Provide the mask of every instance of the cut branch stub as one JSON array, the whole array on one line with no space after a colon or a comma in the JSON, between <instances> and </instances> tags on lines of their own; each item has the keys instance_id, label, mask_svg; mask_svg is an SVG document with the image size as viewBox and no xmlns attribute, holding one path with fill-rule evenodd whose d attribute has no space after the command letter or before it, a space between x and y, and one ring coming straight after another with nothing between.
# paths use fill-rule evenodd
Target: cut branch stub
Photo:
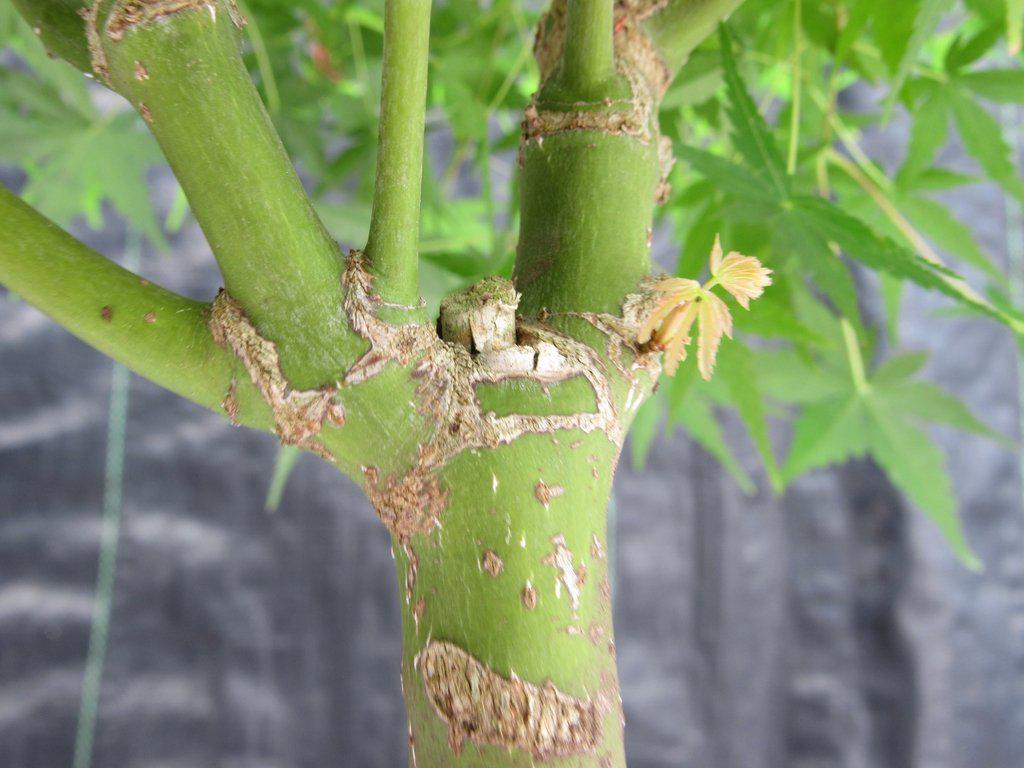
<instances>
[{"instance_id":1,"label":"cut branch stub","mask_svg":"<svg viewBox=\"0 0 1024 768\"><path fill-rule=\"evenodd\" d=\"M438 474L462 451L494 448L512 443L525 435L564 431L601 432L617 447L621 446L623 432L608 369L600 353L576 338L539 323L518 322L515 313L518 296L509 281L492 277L444 301L440 322L443 338L430 326L416 323L391 324L378 315L384 304L373 290L373 281L360 251L351 252L344 275L346 313L353 328L369 343L369 349L344 376L345 387L358 385L380 374L388 365L411 366L410 373L417 382L417 408L434 426L428 440L421 444L414 464L401 475L385 476L377 466L364 467L363 483L383 522L401 542L416 534L428 534L437 527L448 496ZM583 406L569 413L521 413L514 411L501 416L482 408L476 391L477 385L531 380L545 386L555 386L573 379L585 380L593 392L590 409ZM613 318L598 327L611 338L628 320Z\"/></svg>"},{"instance_id":2,"label":"cut branch stub","mask_svg":"<svg viewBox=\"0 0 1024 768\"><path fill-rule=\"evenodd\" d=\"M504 349L515 344L515 316L519 296L510 280L499 277L489 277L460 292L449 296L443 300L440 308L441 336L446 341L460 345L474 352L484 352Z\"/></svg>"}]
</instances>

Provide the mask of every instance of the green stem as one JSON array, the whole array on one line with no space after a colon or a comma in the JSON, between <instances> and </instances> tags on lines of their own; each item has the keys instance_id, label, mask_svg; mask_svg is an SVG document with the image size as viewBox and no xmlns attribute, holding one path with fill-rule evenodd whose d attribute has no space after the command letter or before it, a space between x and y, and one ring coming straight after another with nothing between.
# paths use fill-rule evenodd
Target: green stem
<instances>
[{"instance_id":1,"label":"green stem","mask_svg":"<svg viewBox=\"0 0 1024 768\"><path fill-rule=\"evenodd\" d=\"M37 31L42 42L51 53L64 59L83 72L91 72L90 56L83 29L81 12L89 8L90 0L12 0L14 7L23 17L33 30Z\"/></svg>"},{"instance_id":2,"label":"green stem","mask_svg":"<svg viewBox=\"0 0 1024 768\"><path fill-rule=\"evenodd\" d=\"M857 336L853 326L848 319L842 317L840 321L852 377L857 391L862 394L868 390L869 384L866 377L865 368Z\"/></svg>"},{"instance_id":3,"label":"green stem","mask_svg":"<svg viewBox=\"0 0 1024 768\"><path fill-rule=\"evenodd\" d=\"M460 720L473 725L452 737L450 724L428 697L429 684L414 659L434 641L445 641L473 657L506 682L499 686L514 692L517 683L542 688L547 684L580 701L595 702L604 695L596 741L568 749L551 764L592 768L625 768L615 666L606 513L616 449L603 434L567 433L524 437L509 446L461 455L442 472L443 483L451 490L441 530L394 544L403 616L403 684L410 721L410 766L421 768L527 768L548 764L524 742L512 743L494 737L494 718L477 718L472 707ZM477 678L476 684L487 696L494 681ZM565 542L558 560L555 541ZM461 752L454 751L451 742L461 743Z\"/></svg>"},{"instance_id":4,"label":"green stem","mask_svg":"<svg viewBox=\"0 0 1024 768\"><path fill-rule=\"evenodd\" d=\"M265 90L268 111L275 116L280 112L281 104L279 91L267 47L258 24L249 10L245 0L235 0L240 12L247 18L246 33L250 40Z\"/></svg>"},{"instance_id":5,"label":"green stem","mask_svg":"<svg viewBox=\"0 0 1024 768\"><path fill-rule=\"evenodd\" d=\"M645 25L654 43L661 52L671 72L676 72L684 65L692 51L702 43L744 0L668 0L665 6L646 20Z\"/></svg>"},{"instance_id":6,"label":"green stem","mask_svg":"<svg viewBox=\"0 0 1024 768\"><path fill-rule=\"evenodd\" d=\"M801 68L803 41L801 22L802 0L794 0L792 70L792 101L787 161L787 173L791 176L795 174L797 167L801 110L801 95L802 77Z\"/></svg>"},{"instance_id":7,"label":"green stem","mask_svg":"<svg viewBox=\"0 0 1024 768\"><path fill-rule=\"evenodd\" d=\"M524 295L519 308L527 315L546 309L554 312L585 311L620 313L623 299L650 270L649 237L654 208L655 190L659 177L657 155L653 142L645 144L630 136L596 132L570 131L545 137L543 141L531 141L523 150L520 197L521 211L520 237L515 268L516 285Z\"/></svg>"},{"instance_id":8,"label":"green stem","mask_svg":"<svg viewBox=\"0 0 1024 768\"><path fill-rule=\"evenodd\" d=\"M376 179L370 229L366 252L380 295L390 301L411 305L418 300L418 244L429 45L430 0L386 0L381 107Z\"/></svg>"},{"instance_id":9,"label":"green stem","mask_svg":"<svg viewBox=\"0 0 1024 768\"><path fill-rule=\"evenodd\" d=\"M3 235L0 239L0 282L87 343L141 375L194 402L218 412L235 372L235 358L213 342L207 324L206 305L192 301L145 281L88 248L35 211L10 192L0 186L0 219L3 223ZM272 426L268 410L247 378L238 382L238 393L247 425L265 428Z\"/></svg>"},{"instance_id":10,"label":"green stem","mask_svg":"<svg viewBox=\"0 0 1024 768\"><path fill-rule=\"evenodd\" d=\"M284 373L295 387L305 389L332 382L361 351L364 345L348 327L340 310L342 260L337 246L321 224L287 156L240 57L238 33L225 0L220 0L215 15L202 8L180 11L153 23L130 26L119 40L100 32L113 86L141 110L183 188L220 266L229 292L244 307L262 334L279 345Z\"/></svg>"},{"instance_id":11,"label":"green stem","mask_svg":"<svg viewBox=\"0 0 1024 768\"><path fill-rule=\"evenodd\" d=\"M567 0L566 35L567 42L563 55L558 80L562 88L576 100L583 101L597 100L602 97L609 80L614 77L613 26L613 15L614 5L612 0Z\"/></svg>"}]
</instances>

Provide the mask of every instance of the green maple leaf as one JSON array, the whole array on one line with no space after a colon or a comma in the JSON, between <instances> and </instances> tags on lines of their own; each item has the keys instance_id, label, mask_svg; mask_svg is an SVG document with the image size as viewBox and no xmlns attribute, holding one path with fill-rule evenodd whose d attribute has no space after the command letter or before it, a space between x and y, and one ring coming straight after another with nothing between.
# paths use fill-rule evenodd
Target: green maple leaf
<instances>
[{"instance_id":1,"label":"green maple leaf","mask_svg":"<svg viewBox=\"0 0 1024 768\"><path fill-rule=\"evenodd\" d=\"M14 47L29 70L0 67L0 161L21 167L29 177L22 196L48 216L63 225L81 214L96 229L103 223L102 207L105 202L158 245L167 247L150 199L146 175L150 167L163 162L157 145L135 114L125 109L101 112L93 105L81 75L66 64L48 59L38 41L21 33Z\"/></svg>"},{"instance_id":2,"label":"green maple leaf","mask_svg":"<svg viewBox=\"0 0 1024 768\"><path fill-rule=\"evenodd\" d=\"M926 424L943 424L1001 441L1005 440L976 418L962 402L929 382L914 379L927 358L922 353L897 356L880 366L859 385L851 367L838 366L835 354L825 358L816 368L820 380L812 391L799 391L793 400L805 403L794 424L793 439L781 474L787 483L805 472L867 455L874 459L897 488L936 523L960 559L972 570L981 566L965 539L957 513L956 502L942 452L923 428ZM798 381L808 368L790 360L785 362L788 376ZM787 400L787 391L774 381L772 393Z\"/></svg>"}]
</instances>

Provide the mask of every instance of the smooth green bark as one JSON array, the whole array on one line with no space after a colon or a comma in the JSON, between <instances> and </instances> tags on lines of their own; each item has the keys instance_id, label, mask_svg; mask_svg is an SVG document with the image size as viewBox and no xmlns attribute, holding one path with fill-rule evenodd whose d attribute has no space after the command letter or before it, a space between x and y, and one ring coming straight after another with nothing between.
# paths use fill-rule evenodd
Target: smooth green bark
<instances>
[{"instance_id":1,"label":"smooth green bark","mask_svg":"<svg viewBox=\"0 0 1024 768\"><path fill-rule=\"evenodd\" d=\"M48 51L68 61L83 72L91 72L90 57L84 31L84 22L80 12L90 6L87 0L11 0L13 5L37 33Z\"/></svg>"},{"instance_id":2,"label":"smooth green bark","mask_svg":"<svg viewBox=\"0 0 1024 768\"><path fill-rule=\"evenodd\" d=\"M190 400L218 411L237 367L234 356L214 343L207 325L207 306L156 286L98 254L40 215L9 191L0 186L0 220L4 234L0 239L0 282L86 342L146 378ZM265 429L272 425L267 408L254 388L242 381L238 395L244 407L246 425Z\"/></svg>"},{"instance_id":3,"label":"smooth green bark","mask_svg":"<svg viewBox=\"0 0 1024 768\"><path fill-rule=\"evenodd\" d=\"M742 4L743 0L670 0L664 7L645 21L645 26L654 43L661 52L670 70L674 73L685 64L691 52L714 32L718 25L727 19L730 14Z\"/></svg>"},{"instance_id":4,"label":"smooth green bark","mask_svg":"<svg viewBox=\"0 0 1024 768\"><path fill-rule=\"evenodd\" d=\"M366 252L379 294L388 301L409 305L415 304L419 297L418 274L418 249L430 20L431 0L387 0L385 8L385 36L382 69L382 92L376 176L370 228Z\"/></svg>"},{"instance_id":5,"label":"smooth green bark","mask_svg":"<svg viewBox=\"0 0 1024 768\"><path fill-rule=\"evenodd\" d=\"M413 590L406 592L410 555L397 543L395 549L402 600L403 630L403 683L411 725L411 763L423 768L529 767L540 764L528 751L466 741L457 756L449 744L449 726L428 701L425 682L413 661L429 640L446 640L463 648L504 678L517 678L541 686L548 680L562 692L583 700L608 695L599 744L583 753L543 761L543 765L618 768L625 765L615 664L608 563L606 512L617 449L603 433L564 432L522 437L513 444L489 451L459 455L441 474L451 492L441 529L429 537L415 537L408 547L417 560ZM583 568L577 608L551 559L557 537L563 538L575 569ZM501 559L502 570L495 576L484 567L484 552L489 549ZM538 485L543 482L552 491L547 506L538 497ZM524 605L524 589L536 591L536 608Z\"/></svg>"},{"instance_id":6,"label":"smooth green bark","mask_svg":"<svg viewBox=\"0 0 1024 768\"><path fill-rule=\"evenodd\" d=\"M214 15L203 8L182 12L156 23L129 28L119 42L102 33L112 85L144 115L187 196L222 271L228 292L240 302L264 336L279 344L285 376L298 388L305 389L333 382L366 346L349 328L340 308L342 253L319 220L289 160L243 64L239 50L239 33L223 0Z\"/></svg>"},{"instance_id":7,"label":"smooth green bark","mask_svg":"<svg viewBox=\"0 0 1024 768\"><path fill-rule=\"evenodd\" d=\"M624 296L635 290L641 278L650 271L649 245L658 177L657 153L653 143L643 143L630 136L574 130L545 137L543 142L532 142L524 149L521 179L522 220L515 273L517 285L523 294L522 312L533 315L543 308L553 312L582 311L620 313Z\"/></svg>"}]
</instances>

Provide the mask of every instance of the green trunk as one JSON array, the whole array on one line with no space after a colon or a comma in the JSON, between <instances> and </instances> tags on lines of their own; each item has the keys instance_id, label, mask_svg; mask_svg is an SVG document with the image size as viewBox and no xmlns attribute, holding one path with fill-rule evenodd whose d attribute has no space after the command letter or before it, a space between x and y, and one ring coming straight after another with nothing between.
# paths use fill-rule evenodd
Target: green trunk
<instances>
[{"instance_id":1,"label":"green trunk","mask_svg":"<svg viewBox=\"0 0 1024 768\"><path fill-rule=\"evenodd\" d=\"M430 4L424 0L387 0L380 147L370 243L345 261L315 214L238 56L240 19L231 0L15 0L51 48L127 97L149 124L183 187L224 274L226 289L208 308L172 296L97 258L4 194L0 207L24 232L0 251L0 277L87 340L163 384L242 423L275 430L283 442L315 452L361 483L392 536L401 589L404 648L402 674L409 715L412 768L547 766L625 767L612 618L606 510L624 434L660 372L657 353L637 343L651 296L646 287L652 219L672 159L658 133L657 109L677 64L735 0L555 1L539 27L536 50L543 82L526 113L520 154L522 213L515 282L492 277L442 303L438 334L416 305L416 247ZM64 302L63 280L43 279L58 252L60 273L86 287L86 295Z\"/></svg>"},{"instance_id":2,"label":"green trunk","mask_svg":"<svg viewBox=\"0 0 1024 768\"><path fill-rule=\"evenodd\" d=\"M612 622L606 525L606 512L618 448L602 433L573 431L528 435L505 447L458 455L440 474L450 492L439 530L395 544L403 614L403 682L410 722L410 765L425 768L448 766L530 766L544 758L546 765L625 766ZM465 652L483 666L468 664ZM507 717L492 710L500 705Z\"/></svg>"}]
</instances>

